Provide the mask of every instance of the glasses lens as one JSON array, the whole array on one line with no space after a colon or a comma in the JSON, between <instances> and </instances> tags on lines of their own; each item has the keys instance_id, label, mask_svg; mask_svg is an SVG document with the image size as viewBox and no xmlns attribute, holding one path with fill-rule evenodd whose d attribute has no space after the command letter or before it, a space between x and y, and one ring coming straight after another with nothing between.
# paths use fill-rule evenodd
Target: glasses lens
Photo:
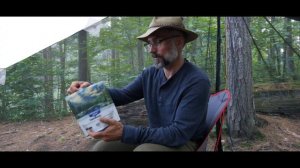
<instances>
[{"instance_id":1,"label":"glasses lens","mask_svg":"<svg viewBox=\"0 0 300 168\"><path fill-rule=\"evenodd\" d=\"M147 52L150 51L150 44L146 43L145 42L144 47Z\"/></svg>"},{"instance_id":2,"label":"glasses lens","mask_svg":"<svg viewBox=\"0 0 300 168\"><path fill-rule=\"evenodd\" d=\"M161 45L160 44L164 41L177 37L182 36L180 35L173 35L175 36L171 36L160 39L156 39L152 44L148 43L145 43L144 46L147 52L150 52L151 51L151 47L153 46L157 47Z\"/></svg>"}]
</instances>

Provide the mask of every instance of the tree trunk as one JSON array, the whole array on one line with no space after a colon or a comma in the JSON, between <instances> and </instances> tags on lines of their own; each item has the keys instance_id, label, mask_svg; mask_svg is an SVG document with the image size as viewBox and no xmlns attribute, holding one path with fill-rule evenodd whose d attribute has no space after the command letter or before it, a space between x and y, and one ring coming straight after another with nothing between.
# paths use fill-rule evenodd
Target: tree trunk
<instances>
[{"instance_id":1,"label":"tree trunk","mask_svg":"<svg viewBox=\"0 0 300 168\"><path fill-rule=\"evenodd\" d=\"M282 57L280 51L280 47L279 49L278 44L276 44L274 45L275 49L276 57L277 73L279 77L280 76L281 78L282 74L281 68L282 62L282 58L281 60Z\"/></svg>"},{"instance_id":2,"label":"tree trunk","mask_svg":"<svg viewBox=\"0 0 300 168\"><path fill-rule=\"evenodd\" d=\"M7 111L6 107L7 109L7 96L5 96L6 94L6 89L5 84L2 88L1 90L0 88L0 98L1 96L0 103L1 106L0 111L0 121L3 121L7 119L7 113L8 115Z\"/></svg>"},{"instance_id":3,"label":"tree trunk","mask_svg":"<svg viewBox=\"0 0 300 168\"><path fill-rule=\"evenodd\" d=\"M117 73L116 68L116 51L117 50L113 49L111 51L111 62L110 60L111 64L111 68L112 66L111 70L110 75L109 74L111 81L110 79L112 86L116 86L116 78L117 80L116 75Z\"/></svg>"},{"instance_id":4,"label":"tree trunk","mask_svg":"<svg viewBox=\"0 0 300 168\"><path fill-rule=\"evenodd\" d=\"M143 70L144 68L144 51L143 44L139 39L137 43L138 63L138 70L139 72ZM139 16L138 20L139 26L142 26L141 19Z\"/></svg>"},{"instance_id":5,"label":"tree trunk","mask_svg":"<svg viewBox=\"0 0 300 168\"><path fill-rule=\"evenodd\" d=\"M205 60L205 65L204 67L207 71L208 69L208 60L210 60L210 40L211 32L210 34L211 30L211 17L210 17L208 30L207 39L206 55Z\"/></svg>"},{"instance_id":6,"label":"tree trunk","mask_svg":"<svg viewBox=\"0 0 300 168\"><path fill-rule=\"evenodd\" d=\"M79 62L79 80L82 81L90 81L90 78L88 69L88 65L87 48L87 32L83 30L81 30L78 35L78 44Z\"/></svg>"},{"instance_id":7,"label":"tree trunk","mask_svg":"<svg viewBox=\"0 0 300 168\"><path fill-rule=\"evenodd\" d=\"M230 135L235 138L253 138L255 131L255 117L254 102L252 90L252 70L251 41L249 34L246 27L245 22L249 25L249 18L236 17L226 17L226 26L227 66L227 70L228 74L227 83L232 95L232 99L229 104L228 109L227 119L229 131Z\"/></svg>"},{"instance_id":8,"label":"tree trunk","mask_svg":"<svg viewBox=\"0 0 300 168\"><path fill-rule=\"evenodd\" d=\"M272 72L275 72L275 47L274 49L275 45L274 47L275 41L274 36L271 36L275 33L273 29L272 28L269 32L270 39L268 40L270 40L269 47L268 51L267 60L268 65L270 65L270 68ZM271 17L270 23L271 22L273 25L275 22L275 17Z\"/></svg>"},{"instance_id":9,"label":"tree trunk","mask_svg":"<svg viewBox=\"0 0 300 168\"><path fill-rule=\"evenodd\" d=\"M54 111L53 98L53 63L52 65L53 59L51 53L51 46L43 50L43 55L45 63L44 67L45 69L44 82L45 94L44 98L45 112L46 116L51 117Z\"/></svg>"},{"instance_id":10,"label":"tree trunk","mask_svg":"<svg viewBox=\"0 0 300 168\"><path fill-rule=\"evenodd\" d=\"M138 70L139 72L143 70L144 66L144 56L143 45L141 41L139 40L137 43L138 58Z\"/></svg>"},{"instance_id":11,"label":"tree trunk","mask_svg":"<svg viewBox=\"0 0 300 168\"><path fill-rule=\"evenodd\" d=\"M282 62L281 61L280 48L279 48L273 35L277 33L273 30L275 29L270 29L269 33L270 39L270 46L268 58L268 63L270 66L272 73L273 71L275 75L273 76L277 77L282 76L281 67ZM272 16L270 21L273 25L277 23L276 18ZM281 78L280 80L282 80Z\"/></svg>"},{"instance_id":12,"label":"tree trunk","mask_svg":"<svg viewBox=\"0 0 300 168\"><path fill-rule=\"evenodd\" d=\"M134 52L132 48L130 46L129 48L130 54L130 56L129 60L130 58L129 62L131 66L132 70L131 72L133 73L136 72L135 66L134 63Z\"/></svg>"},{"instance_id":13,"label":"tree trunk","mask_svg":"<svg viewBox=\"0 0 300 168\"><path fill-rule=\"evenodd\" d=\"M67 110L66 101L64 99L66 95L65 96L66 91L65 76L65 66L66 50L66 40L63 40L63 42L60 42L59 46L60 54L60 84L61 82L60 89L60 100L61 100L63 104L62 105L62 111L66 111Z\"/></svg>"},{"instance_id":14,"label":"tree trunk","mask_svg":"<svg viewBox=\"0 0 300 168\"><path fill-rule=\"evenodd\" d=\"M286 53L285 51L286 63L286 70L287 74L293 78L293 80L296 80L297 78L295 72L295 67L293 57L293 52L290 46L286 44L285 43ZM285 25L287 34L286 39L286 40L292 47L292 29L290 19L286 18L285 19Z\"/></svg>"}]
</instances>

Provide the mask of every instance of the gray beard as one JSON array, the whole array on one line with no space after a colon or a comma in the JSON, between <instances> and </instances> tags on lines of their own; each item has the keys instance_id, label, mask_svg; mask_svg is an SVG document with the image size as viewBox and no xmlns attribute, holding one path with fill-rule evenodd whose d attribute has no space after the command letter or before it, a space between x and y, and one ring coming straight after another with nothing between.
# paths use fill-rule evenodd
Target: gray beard
<instances>
[{"instance_id":1,"label":"gray beard","mask_svg":"<svg viewBox=\"0 0 300 168\"><path fill-rule=\"evenodd\" d=\"M154 58L154 65L156 69L158 69L162 68L166 66L166 64L170 64L163 58L159 57L158 58Z\"/></svg>"}]
</instances>

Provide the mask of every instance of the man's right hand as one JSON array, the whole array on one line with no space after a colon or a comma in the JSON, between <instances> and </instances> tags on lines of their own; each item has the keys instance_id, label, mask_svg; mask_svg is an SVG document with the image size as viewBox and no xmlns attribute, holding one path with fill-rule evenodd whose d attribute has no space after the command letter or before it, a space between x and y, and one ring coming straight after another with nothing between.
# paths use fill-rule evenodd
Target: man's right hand
<instances>
[{"instance_id":1,"label":"man's right hand","mask_svg":"<svg viewBox=\"0 0 300 168\"><path fill-rule=\"evenodd\" d=\"M71 94L77 91L81 88L87 87L92 84L88 83L90 82L80 81L76 81L72 82L70 86L67 90L67 93L70 94Z\"/></svg>"}]
</instances>

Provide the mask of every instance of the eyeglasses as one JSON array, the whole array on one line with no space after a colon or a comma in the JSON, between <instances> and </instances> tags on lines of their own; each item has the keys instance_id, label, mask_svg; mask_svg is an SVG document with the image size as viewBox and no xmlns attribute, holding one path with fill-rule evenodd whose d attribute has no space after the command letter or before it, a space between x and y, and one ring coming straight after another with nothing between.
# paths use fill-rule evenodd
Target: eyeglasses
<instances>
[{"instance_id":1,"label":"eyeglasses","mask_svg":"<svg viewBox=\"0 0 300 168\"><path fill-rule=\"evenodd\" d=\"M144 45L145 49L149 52L153 46L159 47L163 41L177 37L182 36L180 35L175 35L173 36L172 36L160 39L157 39L151 43L145 43Z\"/></svg>"}]
</instances>

